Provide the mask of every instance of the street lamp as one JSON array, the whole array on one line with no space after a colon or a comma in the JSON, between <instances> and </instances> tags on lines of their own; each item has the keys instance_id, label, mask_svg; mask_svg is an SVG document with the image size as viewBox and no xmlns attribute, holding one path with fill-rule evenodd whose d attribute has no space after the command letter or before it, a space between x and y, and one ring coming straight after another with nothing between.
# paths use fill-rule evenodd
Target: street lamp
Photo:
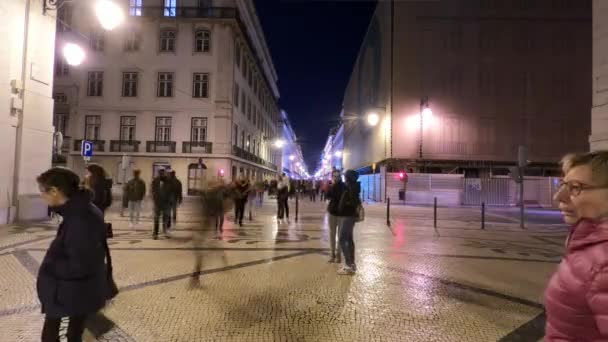
<instances>
[{"instance_id":1,"label":"street lamp","mask_svg":"<svg viewBox=\"0 0 608 342\"><path fill-rule=\"evenodd\" d=\"M419 159L423 159L423 126L424 118L430 119L432 115L432 111L429 107L429 101L428 96L423 96L420 101L420 114L419 112L420 117L419 124L420 124L419 151Z\"/></svg>"},{"instance_id":2,"label":"street lamp","mask_svg":"<svg viewBox=\"0 0 608 342\"><path fill-rule=\"evenodd\" d=\"M107 30L111 30L115 28L124 21L124 14L122 10L118 5L113 2L109 0L100 0L95 7L95 12L100 24L103 28Z\"/></svg>"},{"instance_id":3,"label":"street lamp","mask_svg":"<svg viewBox=\"0 0 608 342\"><path fill-rule=\"evenodd\" d=\"M336 151L334 155L339 158L342 156L342 151Z\"/></svg>"},{"instance_id":4,"label":"street lamp","mask_svg":"<svg viewBox=\"0 0 608 342\"><path fill-rule=\"evenodd\" d=\"M379 121L379 117L377 113L373 112L370 112L367 117L367 121L368 125L372 126L376 126L377 125Z\"/></svg>"},{"instance_id":5,"label":"street lamp","mask_svg":"<svg viewBox=\"0 0 608 342\"><path fill-rule=\"evenodd\" d=\"M290 161L292 161L296 158L295 157L294 155L290 155L289 158Z\"/></svg>"},{"instance_id":6,"label":"street lamp","mask_svg":"<svg viewBox=\"0 0 608 342\"><path fill-rule=\"evenodd\" d=\"M277 148L282 148L284 146L285 142L283 140L279 139L277 139L276 141L275 139L274 146Z\"/></svg>"},{"instance_id":7,"label":"street lamp","mask_svg":"<svg viewBox=\"0 0 608 342\"><path fill-rule=\"evenodd\" d=\"M83 61L85 57L85 53L83 49L79 45L72 43L67 43L63 49L63 54L67 63L72 66L76 66L80 65Z\"/></svg>"}]
</instances>

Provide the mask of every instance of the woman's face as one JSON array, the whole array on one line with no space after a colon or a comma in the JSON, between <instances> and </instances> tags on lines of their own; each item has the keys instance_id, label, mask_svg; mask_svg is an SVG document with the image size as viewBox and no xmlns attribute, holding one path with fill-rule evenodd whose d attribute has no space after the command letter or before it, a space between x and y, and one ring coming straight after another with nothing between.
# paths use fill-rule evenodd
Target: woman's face
<instances>
[{"instance_id":1,"label":"woman's face","mask_svg":"<svg viewBox=\"0 0 608 342\"><path fill-rule=\"evenodd\" d=\"M590 165L580 165L569 170L562 181L562 185L554 197L559 203L559 207L566 223L573 224L582 218L595 219L602 217L608 216L608 189L605 184L598 184L593 180L592 173L592 169Z\"/></svg>"},{"instance_id":2,"label":"woman's face","mask_svg":"<svg viewBox=\"0 0 608 342\"><path fill-rule=\"evenodd\" d=\"M43 200L47 203L49 207L57 207L62 205L68 200L63 193L59 191L56 187L45 188L44 186L39 184L39 189Z\"/></svg>"}]
</instances>

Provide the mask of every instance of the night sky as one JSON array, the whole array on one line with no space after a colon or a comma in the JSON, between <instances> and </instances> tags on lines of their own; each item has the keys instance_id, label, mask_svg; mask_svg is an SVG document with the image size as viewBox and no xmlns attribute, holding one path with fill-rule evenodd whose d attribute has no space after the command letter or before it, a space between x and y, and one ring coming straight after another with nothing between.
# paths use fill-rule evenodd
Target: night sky
<instances>
[{"instance_id":1,"label":"night sky","mask_svg":"<svg viewBox=\"0 0 608 342\"><path fill-rule=\"evenodd\" d=\"M255 0L257 10L279 79L280 105L287 113L302 149L310 173L314 172L330 128L337 123L345 89L370 20L376 5L376 1L360 1L264 0Z\"/></svg>"}]
</instances>

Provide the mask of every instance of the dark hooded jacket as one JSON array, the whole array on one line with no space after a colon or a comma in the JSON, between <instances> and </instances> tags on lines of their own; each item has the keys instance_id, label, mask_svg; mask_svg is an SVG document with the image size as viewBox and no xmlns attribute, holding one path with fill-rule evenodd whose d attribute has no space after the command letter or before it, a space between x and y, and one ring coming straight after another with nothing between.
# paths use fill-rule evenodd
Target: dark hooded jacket
<instances>
[{"instance_id":1,"label":"dark hooded jacket","mask_svg":"<svg viewBox=\"0 0 608 342\"><path fill-rule=\"evenodd\" d=\"M56 237L51 243L40 267L37 280L37 290L39 299L42 305L42 312L49 316L55 318L84 315L95 313L103 307L110 296L105 260L106 253L105 248L106 228L102 214L99 209L92 204L88 193L84 191L73 196L63 206L53 209L63 217L63 221L59 227Z\"/></svg>"},{"instance_id":2,"label":"dark hooded jacket","mask_svg":"<svg viewBox=\"0 0 608 342\"><path fill-rule=\"evenodd\" d=\"M360 196L360 184L358 181L358 176L357 172L352 170L345 171L345 180L346 180L343 193L340 197L338 204L337 216L346 217L358 217L358 208L361 203Z\"/></svg>"}]
</instances>

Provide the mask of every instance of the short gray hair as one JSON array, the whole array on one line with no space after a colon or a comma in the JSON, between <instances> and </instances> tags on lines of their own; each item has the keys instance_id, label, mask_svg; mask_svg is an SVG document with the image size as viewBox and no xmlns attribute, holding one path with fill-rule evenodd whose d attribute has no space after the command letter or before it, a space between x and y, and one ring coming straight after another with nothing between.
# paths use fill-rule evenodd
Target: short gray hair
<instances>
[{"instance_id":1,"label":"short gray hair","mask_svg":"<svg viewBox=\"0 0 608 342\"><path fill-rule=\"evenodd\" d=\"M592 176L594 180L599 183L608 185L608 150L598 150L598 151L574 154L569 154L563 157L561 161L562 169L565 174L575 167L586 165L590 166L592 170Z\"/></svg>"}]
</instances>

